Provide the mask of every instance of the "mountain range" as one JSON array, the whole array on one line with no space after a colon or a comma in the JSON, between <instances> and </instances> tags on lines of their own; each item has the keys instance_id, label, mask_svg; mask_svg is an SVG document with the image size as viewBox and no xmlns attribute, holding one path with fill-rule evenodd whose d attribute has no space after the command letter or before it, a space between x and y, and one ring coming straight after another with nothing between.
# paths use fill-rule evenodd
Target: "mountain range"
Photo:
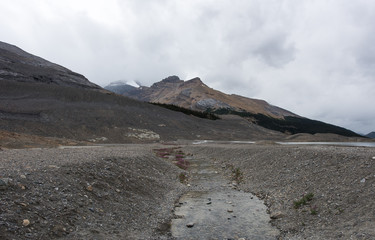
<instances>
[{"instance_id":1,"label":"mountain range","mask_svg":"<svg viewBox=\"0 0 375 240\"><path fill-rule=\"evenodd\" d=\"M339 134L345 136L360 136L349 130L336 126L322 122L305 118L289 111L270 104L263 100L249 98L233 94L229 95L211 88L204 84L200 78L195 78L186 81L182 80L177 76L171 76L155 83L150 87L143 86L137 87L123 83L111 84L104 88L106 89L128 97L142 101L160 104L163 106L177 106L186 109L216 114L220 116L229 115L234 115L239 116L254 124L256 124L269 129L278 131L289 134L308 133L312 134L321 133L330 133Z\"/></svg>"},{"instance_id":2,"label":"mountain range","mask_svg":"<svg viewBox=\"0 0 375 240\"><path fill-rule=\"evenodd\" d=\"M284 109L268 104L266 101L262 100L248 98L237 95L229 95L208 87L207 85L202 82L200 78L196 78L186 81L180 80L180 78L176 76L170 76L159 82L155 83L150 87L142 86L138 88L127 84L110 85L104 88L126 96L142 101L176 105L184 108L201 111L205 111L209 110L216 111L220 109L226 109L232 111L237 111L250 112L258 115L258 113L277 118L281 118L285 116L297 116L297 115Z\"/></svg>"},{"instance_id":3,"label":"mountain range","mask_svg":"<svg viewBox=\"0 0 375 240\"><path fill-rule=\"evenodd\" d=\"M341 136L357 136L352 132L332 125L320 134L305 134L298 128L296 123L284 121L289 118L304 119L286 110L270 105L262 100L249 99L235 95L228 95L210 88L197 78L187 81L183 81L174 76L165 79L149 87L136 87L125 84L115 84L110 92L91 82L82 75L52 62L36 56L8 43L0 42L0 147L14 147L37 146L53 142L57 144L77 141L83 143L88 142L121 143L165 141L184 139L188 140L199 139L230 140L286 140L290 139L319 140L326 139L328 135L330 140L347 139ZM199 112L208 112L219 115L220 119L214 120L183 113L182 109ZM153 105L147 102L161 102L183 106L179 111L172 111L162 106ZM268 125L286 123L290 125L288 129L278 129ZM289 129L298 129L299 134L291 135L296 132ZM117 91L121 88L121 95L112 92ZM264 125L264 117L268 123ZM336 134L326 135L332 132Z\"/></svg>"}]
</instances>

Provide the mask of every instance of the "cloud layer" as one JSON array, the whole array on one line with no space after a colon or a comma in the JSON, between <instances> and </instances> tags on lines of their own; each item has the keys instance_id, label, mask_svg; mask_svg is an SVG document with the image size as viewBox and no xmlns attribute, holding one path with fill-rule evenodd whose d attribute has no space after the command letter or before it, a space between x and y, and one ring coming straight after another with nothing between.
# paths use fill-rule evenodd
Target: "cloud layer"
<instances>
[{"instance_id":1,"label":"cloud layer","mask_svg":"<svg viewBox=\"0 0 375 240\"><path fill-rule=\"evenodd\" d=\"M183 80L198 76L210 86L226 92L263 99L301 115L339 125L361 133L375 131L374 91L375 87L375 30L375 2L363 0L302 1L294 0L193 0L185 1L163 0L134 0L78 1L17 0L13 1L0 1L0 40L19 46L25 50L83 74L92 81L103 86L115 80L135 80L149 85L169 75L179 75Z\"/></svg>"}]
</instances>

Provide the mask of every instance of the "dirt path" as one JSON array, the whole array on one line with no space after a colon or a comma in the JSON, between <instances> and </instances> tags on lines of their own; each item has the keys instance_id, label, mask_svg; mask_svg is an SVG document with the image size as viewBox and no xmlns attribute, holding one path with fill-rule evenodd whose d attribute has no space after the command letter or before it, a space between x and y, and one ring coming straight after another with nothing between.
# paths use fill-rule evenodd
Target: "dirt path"
<instances>
[{"instance_id":1,"label":"dirt path","mask_svg":"<svg viewBox=\"0 0 375 240\"><path fill-rule=\"evenodd\" d=\"M178 218L172 220L171 234L178 239L275 239L279 232L268 223L270 219L266 212L266 206L256 197L251 194L236 190L235 183L231 182L222 175L221 169L215 168L214 163L206 159L190 157L186 159L190 163L189 172L189 182L191 186L191 190L182 196L176 206L175 213Z\"/></svg>"}]
</instances>

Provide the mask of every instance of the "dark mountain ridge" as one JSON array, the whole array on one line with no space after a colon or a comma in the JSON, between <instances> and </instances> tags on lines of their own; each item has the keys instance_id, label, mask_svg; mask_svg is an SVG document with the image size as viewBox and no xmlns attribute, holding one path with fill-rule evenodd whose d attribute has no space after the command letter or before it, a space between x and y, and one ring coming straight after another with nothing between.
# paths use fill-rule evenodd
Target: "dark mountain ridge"
<instances>
[{"instance_id":1,"label":"dark mountain ridge","mask_svg":"<svg viewBox=\"0 0 375 240\"><path fill-rule=\"evenodd\" d=\"M194 110L205 111L209 109L214 110L222 109L223 108L239 112L248 112L256 114L262 114L276 118L282 118L285 116L297 116L296 114L281 108L269 104L263 100L248 98L233 94L229 95L211 88L204 84L200 78L195 78L185 81L176 76L171 76L155 83L150 87L143 86L129 92L125 92L123 95L142 101L165 104L170 104ZM109 90L106 86L105 88Z\"/></svg>"},{"instance_id":2,"label":"dark mountain ridge","mask_svg":"<svg viewBox=\"0 0 375 240\"><path fill-rule=\"evenodd\" d=\"M92 83L82 75L74 72L68 69L28 53L17 47L0 41L0 79L12 80L20 82L35 82L60 85L61 86L71 86L98 89L102 89L97 85Z\"/></svg>"},{"instance_id":3,"label":"dark mountain ridge","mask_svg":"<svg viewBox=\"0 0 375 240\"><path fill-rule=\"evenodd\" d=\"M370 133L364 136L366 136L366 137L375 139L375 132L372 132Z\"/></svg>"}]
</instances>

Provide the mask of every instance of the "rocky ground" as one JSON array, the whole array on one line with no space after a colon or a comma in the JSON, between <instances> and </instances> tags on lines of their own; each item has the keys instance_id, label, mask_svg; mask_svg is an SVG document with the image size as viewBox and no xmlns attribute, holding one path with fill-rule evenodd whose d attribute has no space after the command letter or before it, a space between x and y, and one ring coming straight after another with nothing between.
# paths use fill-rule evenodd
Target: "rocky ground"
<instances>
[{"instance_id":1,"label":"rocky ground","mask_svg":"<svg viewBox=\"0 0 375 240\"><path fill-rule=\"evenodd\" d=\"M269 144L262 145L211 145L190 147L186 150L197 156L203 156L221 165L230 175L234 169L241 172L243 179L238 187L245 191L251 192L262 198L268 207L273 224L281 230L281 239L375 239L375 203L372 199L375 195L375 149L362 147L310 146L282 146Z\"/></svg>"},{"instance_id":2,"label":"rocky ground","mask_svg":"<svg viewBox=\"0 0 375 240\"><path fill-rule=\"evenodd\" d=\"M75 239L118 239L162 239L169 238L169 224L173 215L174 202L186 187L178 181L178 176L181 170L169 162L156 157L152 150L152 145L124 145L116 147L30 149L0 150L0 239L52 239L56 238Z\"/></svg>"},{"instance_id":3,"label":"rocky ground","mask_svg":"<svg viewBox=\"0 0 375 240\"><path fill-rule=\"evenodd\" d=\"M176 201L185 193L189 191L189 179L181 179L182 169L177 167L170 159L157 155L154 149L177 147L158 144L141 144L98 147L68 147L35 149L0 149L0 239L109 239L173 239L170 230ZM216 169L222 169L225 175L240 183L233 184L234 188L253 193L262 199L268 207L271 223L281 231L280 239L375 239L375 204L373 200L375 193L375 149L359 147L313 146L283 146L264 141L262 144L226 144L184 145L179 150L193 158L205 159L211 162Z\"/></svg>"}]
</instances>

